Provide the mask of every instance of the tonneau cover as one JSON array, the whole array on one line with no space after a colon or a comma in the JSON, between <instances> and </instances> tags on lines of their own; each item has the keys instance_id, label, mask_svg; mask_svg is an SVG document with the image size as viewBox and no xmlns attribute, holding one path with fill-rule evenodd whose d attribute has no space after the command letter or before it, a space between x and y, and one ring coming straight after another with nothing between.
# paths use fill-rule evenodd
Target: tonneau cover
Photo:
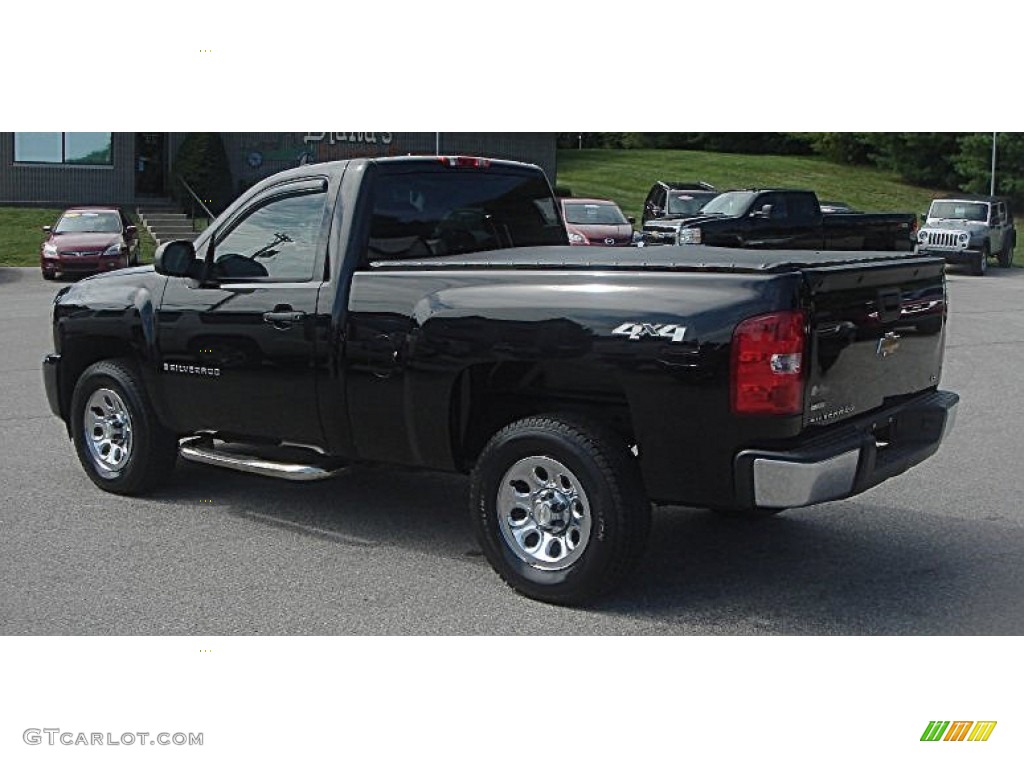
<instances>
[{"instance_id":1,"label":"tonneau cover","mask_svg":"<svg viewBox=\"0 0 1024 768\"><path fill-rule=\"evenodd\" d=\"M487 268L506 269L641 270L756 272L785 272L818 267L898 261L925 263L939 259L889 251L828 251L739 249L690 245L649 248L620 248L556 246L495 250L456 255L374 262L370 266L376 270L482 269Z\"/></svg>"}]
</instances>

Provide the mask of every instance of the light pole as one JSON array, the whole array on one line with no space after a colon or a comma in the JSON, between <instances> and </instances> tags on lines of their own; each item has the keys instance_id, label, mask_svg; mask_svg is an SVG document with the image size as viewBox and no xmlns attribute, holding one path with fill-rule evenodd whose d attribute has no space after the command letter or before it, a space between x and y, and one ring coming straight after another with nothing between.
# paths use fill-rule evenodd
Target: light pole
<instances>
[{"instance_id":1,"label":"light pole","mask_svg":"<svg viewBox=\"0 0 1024 768\"><path fill-rule=\"evenodd\" d=\"M992 137L991 171L990 180L990 196L995 196L996 180L997 143L997 133L993 132Z\"/></svg>"},{"instance_id":2,"label":"light pole","mask_svg":"<svg viewBox=\"0 0 1024 768\"><path fill-rule=\"evenodd\" d=\"M436 131L435 136L435 154L439 156L440 154L440 133Z\"/></svg>"}]
</instances>

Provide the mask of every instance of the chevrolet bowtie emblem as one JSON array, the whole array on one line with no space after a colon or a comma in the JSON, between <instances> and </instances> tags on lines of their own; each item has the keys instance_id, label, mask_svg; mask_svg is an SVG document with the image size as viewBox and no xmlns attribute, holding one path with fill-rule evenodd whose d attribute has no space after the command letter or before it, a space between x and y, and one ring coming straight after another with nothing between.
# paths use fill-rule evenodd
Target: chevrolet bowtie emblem
<instances>
[{"instance_id":1,"label":"chevrolet bowtie emblem","mask_svg":"<svg viewBox=\"0 0 1024 768\"><path fill-rule=\"evenodd\" d=\"M889 332L879 339L875 354L883 358L890 356L896 352L900 345L900 336L894 332Z\"/></svg>"}]
</instances>

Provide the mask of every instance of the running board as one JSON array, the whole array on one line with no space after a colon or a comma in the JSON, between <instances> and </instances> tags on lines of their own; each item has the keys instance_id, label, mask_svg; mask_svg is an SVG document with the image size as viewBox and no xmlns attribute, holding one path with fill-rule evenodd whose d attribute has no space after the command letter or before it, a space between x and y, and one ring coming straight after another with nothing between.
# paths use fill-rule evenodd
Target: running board
<instances>
[{"instance_id":1,"label":"running board","mask_svg":"<svg viewBox=\"0 0 1024 768\"><path fill-rule=\"evenodd\" d=\"M179 444L179 455L187 460L212 466L281 479L304 482L328 479L343 473L349 469L349 465L327 459L316 464L304 464L285 461L223 449L215 445L212 439L202 436L183 439Z\"/></svg>"}]
</instances>

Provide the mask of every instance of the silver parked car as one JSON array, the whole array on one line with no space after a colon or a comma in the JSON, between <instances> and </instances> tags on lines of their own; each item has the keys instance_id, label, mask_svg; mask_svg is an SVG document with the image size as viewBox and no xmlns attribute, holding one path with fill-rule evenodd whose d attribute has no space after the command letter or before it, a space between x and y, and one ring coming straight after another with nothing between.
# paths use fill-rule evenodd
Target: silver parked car
<instances>
[{"instance_id":1,"label":"silver parked car","mask_svg":"<svg viewBox=\"0 0 1024 768\"><path fill-rule=\"evenodd\" d=\"M917 234L917 252L944 257L948 263L968 265L976 275L985 274L990 256L997 256L1001 267L1011 267L1016 235L1012 212L1004 199L984 196L961 195L956 197L937 199L932 202L924 225Z\"/></svg>"}]
</instances>

